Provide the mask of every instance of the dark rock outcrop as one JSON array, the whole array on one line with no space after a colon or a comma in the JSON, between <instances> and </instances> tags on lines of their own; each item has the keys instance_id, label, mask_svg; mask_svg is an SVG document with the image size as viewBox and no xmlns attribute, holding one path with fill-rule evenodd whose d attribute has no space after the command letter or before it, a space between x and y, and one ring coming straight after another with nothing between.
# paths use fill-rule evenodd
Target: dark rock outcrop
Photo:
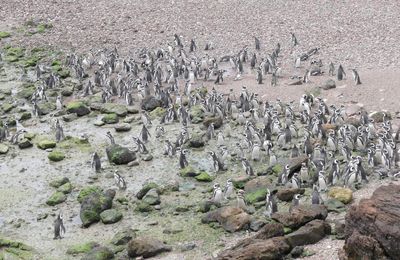
<instances>
[{"instance_id":1,"label":"dark rock outcrop","mask_svg":"<svg viewBox=\"0 0 400 260\"><path fill-rule=\"evenodd\" d=\"M297 228L315 219L325 220L328 214L327 208L323 205L301 205L292 209L292 213L286 212L279 212L272 214L272 218L282 224L286 227L293 228Z\"/></svg>"},{"instance_id":2,"label":"dark rock outcrop","mask_svg":"<svg viewBox=\"0 0 400 260\"><path fill-rule=\"evenodd\" d=\"M288 243L293 247L311 244L313 244L319 241L324 238L326 234L330 234L331 229L329 224L322 220L316 219L308 223L301 227L297 230L287 235L286 236Z\"/></svg>"},{"instance_id":3,"label":"dark rock outcrop","mask_svg":"<svg viewBox=\"0 0 400 260\"><path fill-rule=\"evenodd\" d=\"M109 161L114 163L118 165L124 164L128 164L130 162L135 160L136 158L136 153L132 151L125 147L116 144L106 148L106 153L109 160Z\"/></svg>"},{"instance_id":4,"label":"dark rock outcrop","mask_svg":"<svg viewBox=\"0 0 400 260\"><path fill-rule=\"evenodd\" d=\"M245 212L241 209L236 207L227 206L222 208L217 209L206 214L202 219L202 223L206 223L205 224L213 222L218 222L226 231L233 232L241 230L245 228L249 225L250 221L250 216Z\"/></svg>"}]
</instances>

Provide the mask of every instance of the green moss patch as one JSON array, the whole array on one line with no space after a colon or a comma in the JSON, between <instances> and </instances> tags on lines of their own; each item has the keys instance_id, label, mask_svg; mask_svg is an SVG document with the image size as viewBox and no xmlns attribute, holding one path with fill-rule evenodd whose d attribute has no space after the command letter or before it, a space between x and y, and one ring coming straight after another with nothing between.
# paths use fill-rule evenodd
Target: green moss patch
<instances>
[{"instance_id":1,"label":"green moss patch","mask_svg":"<svg viewBox=\"0 0 400 260\"><path fill-rule=\"evenodd\" d=\"M2 31L0 31L0 39L7 38L11 36L11 33Z\"/></svg>"},{"instance_id":2,"label":"green moss patch","mask_svg":"<svg viewBox=\"0 0 400 260\"><path fill-rule=\"evenodd\" d=\"M53 151L48 154L48 158L50 161L57 162L62 160L65 159L65 156L63 152L59 151L55 150L57 151Z\"/></svg>"}]
</instances>

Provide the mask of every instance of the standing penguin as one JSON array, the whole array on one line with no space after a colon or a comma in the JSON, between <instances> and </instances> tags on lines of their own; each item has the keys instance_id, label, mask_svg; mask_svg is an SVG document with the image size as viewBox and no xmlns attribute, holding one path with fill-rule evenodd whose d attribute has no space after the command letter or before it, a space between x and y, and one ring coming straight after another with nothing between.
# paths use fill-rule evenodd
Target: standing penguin
<instances>
[{"instance_id":1,"label":"standing penguin","mask_svg":"<svg viewBox=\"0 0 400 260\"><path fill-rule=\"evenodd\" d=\"M95 171L96 172L100 172L101 168L101 163L100 158L97 153L98 152L94 152L92 156L92 159L91 166Z\"/></svg>"},{"instance_id":2,"label":"standing penguin","mask_svg":"<svg viewBox=\"0 0 400 260\"><path fill-rule=\"evenodd\" d=\"M312 200L312 204L317 204L317 205L322 203L322 200L318 190L318 187L315 185L313 185Z\"/></svg>"},{"instance_id":3,"label":"standing penguin","mask_svg":"<svg viewBox=\"0 0 400 260\"><path fill-rule=\"evenodd\" d=\"M237 207L242 209L243 211L247 211L247 207L246 202L244 198L244 190L239 190L237 193Z\"/></svg>"},{"instance_id":4,"label":"standing penguin","mask_svg":"<svg viewBox=\"0 0 400 260\"><path fill-rule=\"evenodd\" d=\"M234 187L231 179L228 179L226 183L226 185L224 191L224 198L227 200L229 200L234 193Z\"/></svg>"},{"instance_id":5,"label":"standing penguin","mask_svg":"<svg viewBox=\"0 0 400 260\"><path fill-rule=\"evenodd\" d=\"M126 190L127 186L124 178L116 171L114 173L114 177L115 183L121 191L122 190Z\"/></svg>"},{"instance_id":6,"label":"standing penguin","mask_svg":"<svg viewBox=\"0 0 400 260\"><path fill-rule=\"evenodd\" d=\"M245 171L246 175L253 176L254 176L254 172L252 167L248 161L244 158L242 158L242 164L243 168Z\"/></svg>"},{"instance_id":7,"label":"standing penguin","mask_svg":"<svg viewBox=\"0 0 400 260\"><path fill-rule=\"evenodd\" d=\"M290 205L289 210L290 214L294 208L298 206L299 206L300 199L301 195L299 194L295 194L293 198L291 206Z\"/></svg>"},{"instance_id":8,"label":"standing penguin","mask_svg":"<svg viewBox=\"0 0 400 260\"><path fill-rule=\"evenodd\" d=\"M60 212L54 222L54 238L52 239L62 239L62 237L65 233L65 231L66 231L64 226L63 223L62 213Z\"/></svg>"},{"instance_id":9,"label":"standing penguin","mask_svg":"<svg viewBox=\"0 0 400 260\"><path fill-rule=\"evenodd\" d=\"M255 48L258 52L260 49L260 40L256 37L254 37L255 41Z\"/></svg>"},{"instance_id":10,"label":"standing penguin","mask_svg":"<svg viewBox=\"0 0 400 260\"><path fill-rule=\"evenodd\" d=\"M343 80L346 75L343 68L341 64L340 64L338 68L337 74L337 78L339 81Z\"/></svg>"},{"instance_id":11,"label":"standing penguin","mask_svg":"<svg viewBox=\"0 0 400 260\"><path fill-rule=\"evenodd\" d=\"M362 84L358 73L356 69L352 69L353 76L354 82L355 80L355 85L359 85Z\"/></svg>"},{"instance_id":12,"label":"standing penguin","mask_svg":"<svg viewBox=\"0 0 400 260\"><path fill-rule=\"evenodd\" d=\"M182 169L188 166L188 162L186 157L187 151L188 150L182 149L180 151L179 160L179 164L181 169Z\"/></svg>"},{"instance_id":13,"label":"standing penguin","mask_svg":"<svg viewBox=\"0 0 400 260\"><path fill-rule=\"evenodd\" d=\"M331 61L329 65L329 70L328 75L330 76L334 76L334 72L335 68L333 63Z\"/></svg>"},{"instance_id":14,"label":"standing penguin","mask_svg":"<svg viewBox=\"0 0 400 260\"><path fill-rule=\"evenodd\" d=\"M143 143L147 143L149 138L150 136L151 138L149 131L145 125L146 124L143 124L140 134L140 139Z\"/></svg>"},{"instance_id":15,"label":"standing penguin","mask_svg":"<svg viewBox=\"0 0 400 260\"><path fill-rule=\"evenodd\" d=\"M222 202L223 198L223 194L219 183L215 183L213 189L213 195L211 200L215 205L220 206Z\"/></svg>"}]
</instances>

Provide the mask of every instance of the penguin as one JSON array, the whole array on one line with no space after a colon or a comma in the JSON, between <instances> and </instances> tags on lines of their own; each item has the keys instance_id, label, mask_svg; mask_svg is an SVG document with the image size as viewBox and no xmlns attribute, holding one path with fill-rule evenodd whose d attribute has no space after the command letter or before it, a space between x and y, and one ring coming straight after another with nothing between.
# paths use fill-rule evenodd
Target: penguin
<instances>
[{"instance_id":1,"label":"penguin","mask_svg":"<svg viewBox=\"0 0 400 260\"><path fill-rule=\"evenodd\" d=\"M343 68L341 64L340 64L338 68L337 75L337 80L341 81L342 80L343 80L346 75Z\"/></svg>"},{"instance_id":2,"label":"penguin","mask_svg":"<svg viewBox=\"0 0 400 260\"><path fill-rule=\"evenodd\" d=\"M260 68L257 68L256 73L256 80L258 84L263 84L262 80L263 80L262 76L262 72Z\"/></svg>"},{"instance_id":3,"label":"penguin","mask_svg":"<svg viewBox=\"0 0 400 260\"><path fill-rule=\"evenodd\" d=\"M149 115L148 112L144 111L143 110L141 117L142 123L143 121L144 126L148 127L152 126L152 123Z\"/></svg>"},{"instance_id":4,"label":"penguin","mask_svg":"<svg viewBox=\"0 0 400 260\"><path fill-rule=\"evenodd\" d=\"M99 155L98 156L97 152L94 152L92 155L92 159L91 166L95 171L96 172L100 172L101 168L101 163Z\"/></svg>"},{"instance_id":5,"label":"penguin","mask_svg":"<svg viewBox=\"0 0 400 260\"><path fill-rule=\"evenodd\" d=\"M207 129L207 136L208 140L214 139L215 138L215 134L214 125L213 123L210 123Z\"/></svg>"},{"instance_id":6,"label":"penguin","mask_svg":"<svg viewBox=\"0 0 400 260\"><path fill-rule=\"evenodd\" d=\"M140 134L140 139L143 143L147 143L150 136L150 133L146 126L143 124Z\"/></svg>"},{"instance_id":7,"label":"penguin","mask_svg":"<svg viewBox=\"0 0 400 260\"><path fill-rule=\"evenodd\" d=\"M156 138L160 138L164 136L165 132L164 127L162 126L157 126L155 129L155 136Z\"/></svg>"},{"instance_id":8,"label":"penguin","mask_svg":"<svg viewBox=\"0 0 400 260\"><path fill-rule=\"evenodd\" d=\"M328 75L330 76L334 76L334 72L335 68L333 62L330 62L329 67Z\"/></svg>"},{"instance_id":9,"label":"penguin","mask_svg":"<svg viewBox=\"0 0 400 260\"><path fill-rule=\"evenodd\" d=\"M292 202L289 208L289 213L291 213L294 208L298 207L300 203L300 199L301 195L299 194L295 194L292 200Z\"/></svg>"},{"instance_id":10,"label":"penguin","mask_svg":"<svg viewBox=\"0 0 400 260\"><path fill-rule=\"evenodd\" d=\"M63 140L65 136L64 137L64 132L62 127L58 119L56 119L56 142L58 143Z\"/></svg>"},{"instance_id":11,"label":"penguin","mask_svg":"<svg viewBox=\"0 0 400 260\"><path fill-rule=\"evenodd\" d=\"M352 69L353 78L355 82L355 85L359 85L362 84L358 73L356 69Z\"/></svg>"},{"instance_id":12,"label":"penguin","mask_svg":"<svg viewBox=\"0 0 400 260\"><path fill-rule=\"evenodd\" d=\"M217 206L221 206L221 204L223 200L223 193L222 191L219 183L215 183L213 189L213 194L212 199L211 201Z\"/></svg>"},{"instance_id":13,"label":"penguin","mask_svg":"<svg viewBox=\"0 0 400 260\"><path fill-rule=\"evenodd\" d=\"M318 188L316 185L313 185L312 199L310 200L312 200L312 204L316 205L320 204L324 203L323 202L319 193Z\"/></svg>"},{"instance_id":14,"label":"penguin","mask_svg":"<svg viewBox=\"0 0 400 260\"><path fill-rule=\"evenodd\" d=\"M256 37L254 37L255 43L255 50L259 51L260 49L260 40Z\"/></svg>"},{"instance_id":15,"label":"penguin","mask_svg":"<svg viewBox=\"0 0 400 260\"><path fill-rule=\"evenodd\" d=\"M107 131L106 136L109 138L111 145L115 145L115 143L116 145L115 140L110 131Z\"/></svg>"},{"instance_id":16,"label":"penguin","mask_svg":"<svg viewBox=\"0 0 400 260\"><path fill-rule=\"evenodd\" d=\"M308 182L310 178L309 177L309 172L307 164L304 161L301 166L300 173L300 179L301 179L303 183L307 183Z\"/></svg>"},{"instance_id":17,"label":"penguin","mask_svg":"<svg viewBox=\"0 0 400 260\"><path fill-rule=\"evenodd\" d=\"M226 181L226 185L224 191L224 198L227 200L229 200L234 193L234 187L231 179L230 178Z\"/></svg>"},{"instance_id":18,"label":"penguin","mask_svg":"<svg viewBox=\"0 0 400 260\"><path fill-rule=\"evenodd\" d=\"M241 209L246 212L247 211L247 207L246 202L244 198L244 190L238 190L237 195L237 207Z\"/></svg>"},{"instance_id":19,"label":"penguin","mask_svg":"<svg viewBox=\"0 0 400 260\"><path fill-rule=\"evenodd\" d=\"M62 102L61 96L57 96L56 103L56 109L60 111L60 109L61 111L63 107Z\"/></svg>"},{"instance_id":20,"label":"penguin","mask_svg":"<svg viewBox=\"0 0 400 260\"><path fill-rule=\"evenodd\" d=\"M319 192L323 191L327 191L327 183L324 173L325 172L321 170L320 172L319 170L318 177L318 182Z\"/></svg>"},{"instance_id":21,"label":"penguin","mask_svg":"<svg viewBox=\"0 0 400 260\"><path fill-rule=\"evenodd\" d=\"M193 52L197 50L197 46L194 39L191 39L190 45L189 52Z\"/></svg>"},{"instance_id":22,"label":"penguin","mask_svg":"<svg viewBox=\"0 0 400 260\"><path fill-rule=\"evenodd\" d=\"M290 35L291 33L291 39L293 46L294 47L298 45L299 43L297 39L297 38L294 33L291 32Z\"/></svg>"},{"instance_id":23,"label":"penguin","mask_svg":"<svg viewBox=\"0 0 400 260\"><path fill-rule=\"evenodd\" d=\"M224 134L221 132L219 132L217 136L217 146L220 147L224 145Z\"/></svg>"},{"instance_id":24,"label":"penguin","mask_svg":"<svg viewBox=\"0 0 400 260\"><path fill-rule=\"evenodd\" d=\"M66 231L65 226L64 228L62 213L60 212L54 222L54 238L52 239L62 239L62 238Z\"/></svg>"},{"instance_id":25,"label":"penguin","mask_svg":"<svg viewBox=\"0 0 400 260\"><path fill-rule=\"evenodd\" d=\"M217 172L226 170L225 167L218 157L215 152L211 151L209 153L211 156L212 157L214 170Z\"/></svg>"},{"instance_id":26,"label":"penguin","mask_svg":"<svg viewBox=\"0 0 400 260\"><path fill-rule=\"evenodd\" d=\"M114 173L114 179L115 183L120 190L126 190L127 186L124 178L116 171Z\"/></svg>"},{"instance_id":27,"label":"penguin","mask_svg":"<svg viewBox=\"0 0 400 260\"><path fill-rule=\"evenodd\" d=\"M271 86L274 87L277 85L277 76L275 72L273 72L272 75L271 82Z\"/></svg>"},{"instance_id":28,"label":"penguin","mask_svg":"<svg viewBox=\"0 0 400 260\"><path fill-rule=\"evenodd\" d=\"M275 196L274 192L271 193L269 190L270 189L267 189L266 200L266 213L267 217L271 218L271 215L276 212L278 212L278 207Z\"/></svg>"},{"instance_id":29,"label":"penguin","mask_svg":"<svg viewBox=\"0 0 400 260\"><path fill-rule=\"evenodd\" d=\"M180 150L179 159L179 165L181 169L182 169L188 166L188 162L186 156L186 155L188 152L187 150L183 149Z\"/></svg>"},{"instance_id":30,"label":"penguin","mask_svg":"<svg viewBox=\"0 0 400 260\"><path fill-rule=\"evenodd\" d=\"M246 175L253 176L254 176L254 172L252 167L248 161L244 158L241 159L242 163L242 166L245 171Z\"/></svg>"},{"instance_id":31,"label":"penguin","mask_svg":"<svg viewBox=\"0 0 400 260\"><path fill-rule=\"evenodd\" d=\"M288 181L289 174L290 170L290 168L289 164L286 164L284 168L280 174L279 174L277 182L278 182L278 184L286 185L286 184Z\"/></svg>"},{"instance_id":32,"label":"penguin","mask_svg":"<svg viewBox=\"0 0 400 260\"><path fill-rule=\"evenodd\" d=\"M253 161L260 161L261 157L260 156L261 152L260 149L260 145L258 143L254 143L252 149L251 157Z\"/></svg>"}]
</instances>

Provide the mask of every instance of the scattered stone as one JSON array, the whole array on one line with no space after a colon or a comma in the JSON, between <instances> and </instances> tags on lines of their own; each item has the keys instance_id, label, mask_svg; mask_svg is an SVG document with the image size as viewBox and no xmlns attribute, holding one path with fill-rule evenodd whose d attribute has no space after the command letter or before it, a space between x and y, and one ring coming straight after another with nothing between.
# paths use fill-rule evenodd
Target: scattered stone
<instances>
[{"instance_id":1,"label":"scattered stone","mask_svg":"<svg viewBox=\"0 0 400 260\"><path fill-rule=\"evenodd\" d=\"M38 106L38 111L39 115L45 115L49 114L56 109L56 105L54 103L46 102L44 103L39 103Z\"/></svg>"},{"instance_id":2,"label":"scattered stone","mask_svg":"<svg viewBox=\"0 0 400 260\"><path fill-rule=\"evenodd\" d=\"M181 177L194 177L198 175L199 173L195 171L193 167L189 166L186 167L182 169L180 169L180 173L179 171Z\"/></svg>"},{"instance_id":3,"label":"scattered stone","mask_svg":"<svg viewBox=\"0 0 400 260\"><path fill-rule=\"evenodd\" d=\"M214 128L217 129L221 127L223 123L223 119L221 117L217 116L218 117L205 117L203 121L203 125L206 127L207 127L212 123L214 123Z\"/></svg>"},{"instance_id":4,"label":"scattered stone","mask_svg":"<svg viewBox=\"0 0 400 260\"><path fill-rule=\"evenodd\" d=\"M60 178L59 178L50 182L49 184L51 187L58 188L63 185L69 182L70 182L68 178L66 177L62 177Z\"/></svg>"},{"instance_id":5,"label":"scattered stone","mask_svg":"<svg viewBox=\"0 0 400 260\"><path fill-rule=\"evenodd\" d=\"M159 193L158 195L158 190L155 188L151 189L150 189L142 199L143 202L150 205L157 205L161 203Z\"/></svg>"},{"instance_id":6,"label":"scattered stone","mask_svg":"<svg viewBox=\"0 0 400 260\"><path fill-rule=\"evenodd\" d=\"M94 247L91 251L86 254L81 260L107 260L114 259L114 254L109 248L101 246L97 246L99 247Z\"/></svg>"},{"instance_id":7,"label":"scattered stone","mask_svg":"<svg viewBox=\"0 0 400 260\"><path fill-rule=\"evenodd\" d=\"M153 160L153 156L151 154L147 154L143 156L142 159L144 161L149 161Z\"/></svg>"},{"instance_id":8,"label":"scattered stone","mask_svg":"<svg viewBox=\"0 0 400 260\"><path fill-rule=\"evenodd\" d=\"M113 197L107 192L104 193L100 192L93 192L88 195L84 197L82 203L81 202L80 216L82 223L83 227L87 228L93 223L100 221L100 213L112 207L112 203ZM115 196L115 191L114 194Z\"/></svg>"},{"instance_id":9,"label":"scattered stone","mask_svg":"<svg viewBox=\"0 0 400 260\"><path fill-rule=\"evenodd\" d=\"M69 182L66 183L58 187L57 190L59 192L63 192L61 193L67 194L71 193L71 192L73 189L73 187L71 183Z\"/></svg>"},{"instance_id":10,"label":"scattered stone","mask_svg":"<svg viewBox=\"0 0 400 260\"><path fill-rule=\"evenodd\" d=\"M319 241L324 238L326 234L329 235L331 231L330 225L323 220L315 219L301 227L297 230L285 236L289 244L293 247L311 244L313 244Z\"/></svg>"},{"instance_id":11,"label":"scattered stone","mask_svg":"<svg viewBox=\"0 0 400 260\"><path fill-rule=\"evenodd\" d=\"M348 188L338 187L333 187L329 189L328 196L332 198L336 199L345 204L347 204L351 202L352 200L352 194L353 194L352 190Z\"/></svg>"},{"instance_id":12,"label":"scattered stone","mask_svg":"<svg viewBox=\"0 0 400 260\"><path fill-rule=\"evenodd\" d=\"M193 134L189 141L189 147L193 148L197 148L204 147L205 144L204 135L197 134Z\"/></svg>"},{"instance_id":13,"label":"scattered stone","mask_svg":"<svg viewBox=\"0 0 400 260\"><path fill-rule=\"evenodd\" d=\"M152 189L157 189L159 188L158 184L157 184L153 182L149 182L149 183L144 184L141 189L140 189L136 195L136 196L138 199L142 199L147 193L149 191Z\"/></svg>"},{"instance_id":14,"label":"scattered stone","mask_svg":"<svg viewBox=\"0 0 400 260\"><path fill-rule=\"evenodd\" d=\"M115 209L109 209L100 213L100 217L102 222L105 224L112 224L117 222L121 220L123 216L121 212L120 212Z\"/></svg>"},{"instance_id":15,"label":"scattered stone","mask_svg":"<svg viewBox=\"0 0 400 260\"><path fill-rule=\"evenodd\" d=\"M67 197L66 196L64 193L60 192L56 191L58 192L56 192L50 196L50 197L46 202L46 204L50 206L54 206L61 203L65 201Z\"/></svg>"},{"instance_id":16,"label":"scattered stone","mask_svg":"<svg viewBox=\"0 0 400 260\"><path fill-rule=\"evenodd\" d=\"M131 130L131 125L128 123L121 123L116 125L115 124L114 128L116 131L117 132L126 132Z\"/></svg>"},{"instance_id":17,"label":"scattered stone","mask_svg":"<svg viewBox=\"0 0 400 260\"><path fill-rule=\"evenodd\" d=\"M28 139L27 138L23 138L22 140L18 142L18 146L20 149L24 149L29 148L33 146L32 142Z\"/></svg>"},{"instance_id":18,"label":"scattered stone","mask_svg":"<svg viewBox=\"0 0 400 260\"><path fill-rule=\"evenodd\" d=\"M0 154L5 154L9 151L9 147L7 145L0 143Z\"/></svg>"},{"instance_id":19,"label":"scattered stone","mask_svg":"<svg viewBox=\"0 0 400 260\"><path fill-rule=\"evenodd\" d=\"M141 256L145 258L152 257L164 252L168 252L172 250L172 247L164 244L164 243L158 240L151 238L141 237L143 238L139 238L133 239L129 242L127 248L129 258L130 257L137 257Z\"/></svg>"},{"instance_id":20,"label":"scattered stone","mask_svg":"<svg viewBox=\"0 0 400 260\"><path fill-rule=\"evenodd\" d=\"M245 184L250 180L250 177L246 175L245 176L241 176L233 178L232 177L232 182L235 188L238 189L243 189L245 188Z\"/></svg>"},{"instance_id":21,"label":"scattered stone","mask_svg":"<svg viewBox=\"0 0 400 260\"><path fill-rule=\"evenodd\" d=\"M153 111L155 108L160 107L161 107L161 100L158 99L153 96L149 96L144 98L141 105L142 109L146 110L147 111Z\"/></svg>"},{"instance_id":22,"label":"scattered stone","mask_svg":"<svg viewBox=\"0 0 400 260\"><path fill-rule=\"evenodd\" d=\"M165 115L166 111L165 109L161 107L158 107L154 109L154 110L150 112L150 116L153 118L162 117Z\"/></svg>"},{"instance_id":23,"label":"scattered stone","mask_svg":"<svg viewBox=\"0 0 400 260\"><path fill-rule=\"evenodd\" d=\"M79 203L82 203L85 198L93 193L101 193L102 191L102 189L100 187L96 186L87 186L80 190L79 194L78 195L77 199Z\"/></svg>"},{"instance_id":24,"label":"scattered stone","mask_svg":"<svg viewBox=\"0 0 400 260\"><path fill-rule=\"evenodd\" d=\"M291 188L283 188L279 189L276 195L279 200L284 201L291 202L295 194L304 194L305 190L306 189L300 188L293 189Z\"/></svg>"},{"instance_id":25,"label":"scattered stone","mask_svg":"<svg viewBox=\"0 0 400 260\"><path fill-rule=\"evenodd\" d=\"M346 208L345 204L340 201L336 199L328 199L328 200L324 202L324 204L327 208L328 212L333 212L340 213L345 211L346 209Z\"/></svg>"},{"instance_id":26,"label":"scattered stone","mask_svg":"<svg viewBox=\"0 0 400 260\"><path fill-rule=\"evenodd\" d=\"M126 164L136 159L136 153L126 148L119 145L115 144L110 146L106 148L106 153L108 158L110 162L117 164L117 165Z\"/></svg>"},{"instance_id":27,"label":"scattered stone","mask_svg":"<svg viewBox=\"0 0 400 260\"><path fill-rule=\"evenodd\" d=\"M136 204L136 206L135 210L139 212L151 212L153 209L153 207L147 203L146 203L142 201L140 201L140 202Z\"/></svg>"},{"instance_id":28,"label":"scattered stone","mask_svg":"<svg viewBox=\"0 0 400 260\"><path fill-rule=\"evenodd\" d=\"M79 101L72 101L67 104L66 109L68 113L74 113L78 116L82 116L86 115L90 113L90 110L83 102Z\"/></svg>"},{"instance_id":29,"label":"scattered stone","mask_svg":"<svg viewBox=\"0 0 400 260\"><path fill-rule=\"evenodd\" d=\"M61 151L54 150L48 154L48 158L50 161L57 162L62 160L66 157L65 156Z\"/></svg>"},{"instance_id":30,"label":"scattered stone","mask_svg":"<svg viewBox=\"0 0 400 260\"><path fill-rule=\"evenodd\" d=\"M217 209L206 214L202 219L202 223L207 224L213 222L218 222L225 230L231 232L235 232L247 228L250 223L250 216L245 212L241 209L236 207L227 206L222 208Z\"/></svg>"},{"instance_id":31,"label":"scattered stone","mask_svg":"<svg viewBox=\"0 0 400 260\"><path fill-rule=\"evenodd\" d=\"M37 221L43 220L47 218L48 216L48 214L46 213L39 213L36 219L37 219Z\"/></svg>"},{"instance_id":32,"label":"scattered stone","mask_svg":"<svg viewBox=\"0 0 400 260\"><path fill-rule=\"evenodd\" d=\"M369 117L372 118L375 122L376 123L382 123L384 119L385 115L386 116L386 120L391 120L392 118L391 113L387 111L376 111L371 113L370 112Z\"/></svg>"},{"instance_id":33,"label":"scattered stone","mask_svg":"<svg viewBox=\"0 0 400 260\"><path fill-rule=\"evenodd\" d=\"M117 115L118 114L112 113L110 114L106 114L102 117L101 121L102 121L106 124L113 124L118 123L119 119Z\"/></svg>"},{"instance_id":34,"label":"scattered stone","mask_svg":"<svg viewBox=\"0 0 400 260\"><path fill-rule=\"evenodd\" d=\"M323 89L325 90L329 90L330 89L336 88L336 84L334 80L333 79L329 79L327 80L326 80L324 84L319 87Z\"/></svg>"},{"instance_id":35,"label":"scattered stone","mask_svg":"<svg viewBox=\"0 0 400 260\"><path fill-rule=\"evenodd\" d=\"M266 188L261 188L252 192L246 192L245 195L245 199L249 204L253 204L257 202L259 202L265 200L266 196L267 190Z\"/></svg>"},{"instance_id":36,"label":"scattered stone","mask_svg":"<svg viewBox=\"0 0 400 260\"><path fill-rule=\"evenodd\" d=\"M180 248L181 252L191 251L192 250L196 247L196 243L192 241L193 242L187 242L181 245Z\"/></svg>"},{"instance_id":37,"label":"scattered stone","mask_svg":"<svg viewBox=\"0 0 400 260\"><path fill-rule=\"evenodd\" d=\"M249 226L252 231L256 231L255 232L260 230L266 223L266 221L264 220L256 219L252 219L250 223L250 226Z\"/></svg>"},{"instance_id":38,"label":"scattered stone","mask_svg":"<svg viewBox=\"0 0 400 260\"><path fill-rule=\"evenodd\" d=\"M95 247L98 247L99 245L98 243L94 242L87 242L85 243L77 244L72 246L67 249L66 253L71 255L75 255L84 253L88 253L90 251Z\"/></svg>"},{"instance_id":39,"label":"scattered stone","mask_svg":"<svg viewBox=\"0 0 400 260\"><path fill-rule=\"evenodd\" d=\"M244 191L245 189L246 194L249 193L257 191L264 189L266 193L266 190L268 188L272 188L273 186L268 176L260 176L246 182L244 186Z\"/></svg>"},{"instance_id":40,"label":"scattered stone","mask_svg":"<svg viewBox=\"0 0 400 260\"><path fill-rule=\"evenodd\" d=\"M100 110L102 113L109 114L115 114L120 117L124 117L127 115L128 111L126 106L124 105L113 103L104 103L106 104L101 104L101 106Z\"/></svg>"},{"instance_id":41,"label":"scattered stone","mask_svg":"<svg viewBox=\"0 0 400 260\"><path fill-rule=\"evenodd\" d=\"M51 148L55 148L56 146L56 142L52 140L43 140L41 141L37 144L38 148L45 150Z\"/></svg>"}]
</instances>

